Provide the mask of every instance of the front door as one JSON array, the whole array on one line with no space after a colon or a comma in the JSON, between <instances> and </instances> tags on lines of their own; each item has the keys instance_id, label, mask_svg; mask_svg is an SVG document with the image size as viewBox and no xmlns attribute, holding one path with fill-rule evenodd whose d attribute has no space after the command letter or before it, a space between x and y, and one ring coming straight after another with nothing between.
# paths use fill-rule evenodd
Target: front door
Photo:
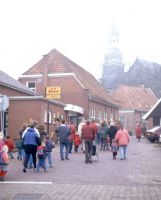
<instances>
[{"instance_id":1,"label":"front door","mask_svg":"<svg viewBox=\"0 0 161 200\"><path fill-rule=\"evenodd\" d=\"M72 120L73 121L73 125L74 125L77 131L78 127L78 116L70 116L70 119L69 124Z\"/></svg>"}]
</instances>

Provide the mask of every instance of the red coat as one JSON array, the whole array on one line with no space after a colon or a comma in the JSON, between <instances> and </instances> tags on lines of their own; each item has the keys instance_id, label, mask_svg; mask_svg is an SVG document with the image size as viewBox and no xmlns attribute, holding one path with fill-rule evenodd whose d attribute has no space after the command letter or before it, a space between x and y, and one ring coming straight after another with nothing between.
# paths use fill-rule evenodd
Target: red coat
<instances>
[{"instance_id":1,"label":"red coat","mask_svg":"<svg viewBox=\"0 0 161 200\"><path fill-rule=\"evenodd\" d=\"M141 137L141 126L139 126L141 125L137 126L136 131L136 137L139 138Z\"/></svg>"},{"instance_id":2,"label":"red coat","mask_svg":"<svg viewBox=\"0 0 161 200\"><path fill-rule=\"evenodd\" d=\"M91 125L94 129L95 133L95 138L96 136L97 131L98 133L98 128L96 124L94 123L90 123L90 127Z\"/></svg>"},{"instance_id":3,"label":"red coat","mask_svg":"<svg viewBox=\"0 0 161 200\"><path fill-rule=\"evenodd\" d=\"M9 146L8 147L8 151L11 151L15 148L11 140L10 139L6 139L5 141L5 145Z\"/></svg>"},{"instance_id":4,"label":"red coat","mask_svg":"<svg viewBox=\"0 0 161 200\"><path fill-rule=\"evenodd\" d=\"M80 144L81 142L82 144L82 141L79 135L75 135L74 140L74 144L75 146L79 146Z\"/></svg>"},{"instance_id":5,"label":"red coat","mask_svg":"<svg viewBox=\"0 0 161 200\"><path fill-rule=\"evenodd\" d=\"M70 140L74 140L75 132L76 132L75 128L76 127L72 124L67 125L71 127L72 134L70 136Z\"/></svg>"}]
</instances>

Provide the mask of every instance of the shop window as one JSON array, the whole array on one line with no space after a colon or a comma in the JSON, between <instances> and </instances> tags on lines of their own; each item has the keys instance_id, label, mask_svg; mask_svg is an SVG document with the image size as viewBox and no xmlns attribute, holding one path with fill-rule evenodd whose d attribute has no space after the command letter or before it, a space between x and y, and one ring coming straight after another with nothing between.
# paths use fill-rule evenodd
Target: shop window
<instances>
[{"instance_id":1,"label":"shop window","mask_svg":"<svg viewBox=\"0 0 161 200\"><path fill-rule=\"evenodd\" d=\"M101 120L101 111L98 111L98 119Z\"/></svg>"},{"instance_id":2,"label":"shop window","mask_svg":"<svg viewBox=\"0 0 161 200\"><path fill-rule=\"evenodd\" d=\"M91 118L95 119L95 110L93 108L91 111Z\"/></svg>"},{"instance_id":3,"label":"shop window","mask_svg":"<svg viewBox=\"0 0 161 200\"><path fill-rule=\"evenodd\" d=\"M104 120L107 121L107 113L104 113Z\"/></svg>"},{"instance_id":4,"label":"shop window","mask_svg":"<svg viewBox=\"0 0 161 200\"><path fill-rule=\"evenodd\" d=\"M44 114L44 123L47 123L47 111L45 111Z\"/></svg>"},{"instance_id":5,"label":"shop window","mask_svg":"<svg viewBox=\"0 0 161 200\"><path fill-rule=\"evenodd\" d=\"M36 92L36 82L26 82L26 86L32 90Z\"/></svg>"}]
</instances>

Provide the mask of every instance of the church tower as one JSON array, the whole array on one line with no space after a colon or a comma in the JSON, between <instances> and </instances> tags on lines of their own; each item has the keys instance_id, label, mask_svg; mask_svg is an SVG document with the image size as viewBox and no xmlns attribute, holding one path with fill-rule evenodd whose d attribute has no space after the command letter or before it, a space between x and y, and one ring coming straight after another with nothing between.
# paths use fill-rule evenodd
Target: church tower
<instances>
[{"instance_id":1,"label":"church tower","mask_svg":"<svg viewBox=\"0 0 161 200\"><path fill-rule=\"evenodd\" d=\"M123 56L119 49L119 33L115 26L115 22L113 19L112 27L108 35L108 47L109 47L107 52L104 56L103 73L102 80L101 78L101 83L107 91L112 92L116 90L119 86L121 83L121 81L125 74L124 69Z\"/></svg>"}]
</instances>

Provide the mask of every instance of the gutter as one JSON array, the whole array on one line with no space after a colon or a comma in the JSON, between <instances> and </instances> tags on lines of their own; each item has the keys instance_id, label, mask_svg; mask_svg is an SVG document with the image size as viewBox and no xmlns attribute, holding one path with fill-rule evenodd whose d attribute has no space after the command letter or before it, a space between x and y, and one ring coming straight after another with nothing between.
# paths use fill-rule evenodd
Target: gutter
<instances>
[{"instance_id":1,"label":"gutter","mask_svg":"<svg viewBox=\"0 0 161 200\"><path fill-rule=\"evenodd\" d=\"M55 100L49 99L44 98L46 97L40 96L16 96L14 97L9 97L7 98L11 101L18 100L40 100L52 103L60 106L65 107L66 105L66 104L59 102Z\"/></svg>"}]
</instances>

